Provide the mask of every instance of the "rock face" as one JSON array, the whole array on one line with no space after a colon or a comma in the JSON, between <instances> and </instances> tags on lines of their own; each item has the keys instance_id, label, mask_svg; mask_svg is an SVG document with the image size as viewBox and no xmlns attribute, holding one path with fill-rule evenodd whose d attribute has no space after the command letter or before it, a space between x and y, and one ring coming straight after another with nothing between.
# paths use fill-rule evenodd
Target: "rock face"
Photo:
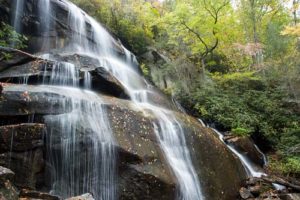
<instances>
[{"instance_id":1,"label":"rock face","mask_svg":"<svg viewBox=\"0 0 300 200\"><path fill-rule=\"evenodd\" d=\"M274 176L262 176L261 178L257 178L251 177L247 179L245 186L240 189L240 199L257 200L261 199L276 200L295 200L299 199L300 195L299 190L298 180L289 178L290 179L285 179ZM279 185L274 185L280 183L280 188Z\"/></svg>"},{"instance_id":2,"label":"rock face","mask_svg":"<svg viewBox=\"0 0 300 200\"><path fill-rule=\"evenodd\" d=\"M12 180L15 174L9 169L5 168L1 166L0 167L0 199L2 199L7 200L5 199L12 200L17 200L18 198L18 196L16 188L11 184L11 180Z\"/></svg>"},{"instance_id":3,"label":"rock face","mask_svg":"<svg viewBox=\"0 0 300 200\"><path fill-rule=\"evenodd\" d=\"M134 108L130 101L122 100L111 97L105 97L107 110L116 139L118 143L118 150L120 159L119 168L119 190L121 199L151 199L155 198L164 199L174 199L176 182L172 174L157 142L152 123L155 118L152 116L146 116L139 110ZM179 113L176 114L184 121L186 133L187 141L192 151L192 156L197 167L197 172L201 178L201 183L209 199L231 199L235 197L242 180L245 176L243 169L238 160L231 155L223 144L209 131L204 128L194 119ZM16 180L16 184L21 187L29 187L33 189L47 186L47 180L42 178L47 174L41 175L46 164L43 158L44 151L38 148L34 150L28 150L34 147L31 143L27 143L28 138L34 138L32 142L40 135L45 125L37 124L21 124L5 126L0 129L4 130L8 129L19 130L14 134L19 137L18 141L23 142L28 144L27 148L21 148L17 145L16 150L26 149L28 151L22 152L8 152L5 157L0 159L2 165L9 165L10 155L13 163L11 167L22 179ZM8 94L14 96L21 96L26 90L30 99L30 104L21 105L24 110L30 110L31 105L37 105L40 101L36 86L28 86L6 85L2 96L5 98ZM65 98L58 90L52 90L40 92L43 100L43 95L48 96L54 96L58 99ZM44 115L52 114L56 111L45 108L35 107L34 112ZM18 135L18 131L22 130L26 131L32 127L31 135L27 135L25 139L22 138L25 134ZM44 104L50 107L55 107L55 101L49 101ZM17 105L23 101L23 99L15 99ZM62 151L63 147L56 143L58 150ZM16 107L16 118L20 113ZM56 132L58 138L62 133ZM78 140L78 145L83 143ZM11 116L15 113L10 112ZM26 146L23 143L21 147ZM55 109L59 113L59 109Z\"/></svg>"},{"instance_id":4,"label":"rock face","mask_svg":"<svg viewBox=\"0 0 300 200\"><path fill-rule=\"evenodd\" d=\"M16 16L20 18L21 23L20 28L25 35L29 38L28 51L32 53L49 51L51 49L62 49L68 46L71 41L69 36L73 34L81 34L74 30L68 25L69 15L69 10L67 2L56 0L50 0L50 3L52 12L46 13L43 15L38 14L43 6L46 4L39 0L26 0L26 3L24 5L24 10L18 10L16 14L14 9L13 9L15 1L7 0L0 0L0 20L10 24L12 20L12 16L18 15ZM111 50L115 51L118 55L124 56L124 51L120 44L117 40L113 40L113 45ZM91 24L88 22L86 22L86 28L88 29L83 37L88 39L92 43L97 45L92 35L92 31L90 30ZM43 29L47 20L49 20L48 23L52 25L47 32ZM44 45L46 40L48 45Z\"/></svg>"},{"instance_id":5,"label":"rock face","mask_svg":"<svg viewBox=\"0 0 300 200\"><path fill-rule=\"evenodd\" d=\"M24 199L57 199L61 198L39 191L49 191L53 189L52 172L64 167L61 160L63 154L71 151L65 147L71 143L76 149L77 160L71 167L75 169L80 168L81 162L89 153L95 151L90 144L95 134L93 129L87 127L89 119L79 117L76 126L76 140L69 141L65 131L60 128L61 124L54 120L73 112L77 105L86 106L85 102L99 103L107 115L107 119L112 131L117 160L117 178L116 185L119 199L128 200L136 199L151 200L155 199L166 200L175 200L179 183L166 158L157 137L155 123L158 119L150 112L143 110L129 99L128 87L107 68L103 64L108 58L96 58L89 54L63 52L71 42L69 35L78 33L68 25L69 8L66 2L61 0L50 0L52 12L47 13L52 27L46 31L40 28L45 20L44 16L37 15L40 5L39 0L26 0L25 7L21 20L21 28L29 39L28 51L40 54L47 51L49 54L38 57L20 51L4 48L0 49L0 55L7 53L11 55L8 60L0 61L0 78L2 89L0 96L0 165L11 169L15 174L14 183L21 191L19 196ZM201 187L206 198L210 200L231 200L236 198L242 182L246 178L246 174L239 160L230 153L224 144L220 142L210 130L201 126L198 121L191 117L175 110L173 114L182 126L195 170L200 180ZM166 108L173 109L173 104L153 87L145 96L151 96L150 102L162 104ZM0 0L0 20L8 22L14 13L9 0ZM119 42L114 40L111 50L124 57L124 50ZM86 22L86 31L83 37L93 44L98 45L91 35L90 24ZM62 65L71 65L72 69L55 74L55 70ZM81 89L86 85L87 75L90 75L91 89L97 93ZM84 195L72 199L92 199L91 195ZM69 81L76 83L76 87L70 87ZM62 76L63 81L59 87L60 78L55 76ZM54 152L55 158L50 158L50 154ZM74 103L73 98L82 100ZM48 41L49 45L45 46L43 41ZM85 177L77 177L82 182ZM68 125L69 121L65 120L64 125ZM126 77L135 81L135 77ZM50 82L54 77L57 82ZM90 93L96 94L91 97ZM101 179L97 183L101 184Z\"/></svg>"},{"instance_id":6,"label":"rock face","mask_svg":"<svg viewBox=\"0 0 300 200\"><path fill-rule=\"evenodd\" d=\"M0 47L0 54L8 54L12 56L17 56L15 60L25 58L21 61L16 61L12 60L2 61L4 64L0 63L0 72L2 68L0 76L0 82L20 83L33 84L38 84L47 83L53 74L52 73L53 68L58 68L60 64L56 60L56 62L45 59L38 58L31 55L27 53L17 50L13 50L9 48ZM129 98L126 90L123 86L111 73L101 66L99 60L90 57L85 55L74 54L68 55L63 54L61 55L52 55L55 59L63 62L67 61L77 66L76 68L78 76L76 81L83 87L84 83L84 72L89 72L91 76L92 85L94 90L107 94L122 98Z\"/></svg>"}]
</instances>

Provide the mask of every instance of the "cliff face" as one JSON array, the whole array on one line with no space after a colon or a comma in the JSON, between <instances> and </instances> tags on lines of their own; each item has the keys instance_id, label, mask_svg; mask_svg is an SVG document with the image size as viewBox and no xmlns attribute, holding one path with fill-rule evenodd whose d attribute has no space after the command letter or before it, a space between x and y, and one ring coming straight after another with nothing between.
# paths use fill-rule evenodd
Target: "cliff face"
<instances>
[{"instance_id":1,"label":"cliff face","mask_svg":"<svg viewBox=\"0 0 300 200\"><path fill-rule=\"evenodd\" d=\"M170 160L157 133L164 134L163 126L155 127L161 120L151 107L145 107L133 101L132 88L126 85L126 77L122 79L122 65L108 57L100 59L96 56L78 51L74 52L70 51L70 46L74 41L74 34L80 34L70 23L70 5L66 1L50 0L51 9L48 18L50 26L46 28L41 28L46 17L39 14L41 4L36 0L26 0L23 9L18 11L21 30L29 39L28 52L35 53L34 55L12 49L0 48L0 53L10 53L9 59L0 59L0 78L2 89L0 100L0 154L0 165L14 171L5 173L12 176L1 175L1 185L0 194L7 199L16 199L19 190L26 189L48 192L53 189L55 194L65 197L89 192L100 198L113 199L94 193L100 191L105 195L112 191L113 198L122 199L175 199L181 184L176 171L170 164ZM230 200L235 199L240 186L246 175L241 164L216 137L213 132L203 126L195 119L178 111L171 101L154 88L146 92L151 105L160 105L176 118L175 133L179 128L186 140L179 145L185 145L200 183L203 196L210 200ZM1 21L10 22L16 14L11 1L0 0ZM101 49L93 33L91 21L87 20L84 33L79 36ZM126 60L126 51L118 40L112 39L110 50L122 60ZM14 183L8 192L6 181ZM130 76L128 81L139 82L135 77ZM106 63L110 63L110 68L106 67ZM19 195L29 194L23 191ZM109 173L109 181L105 181ZM140 76L136 72L133 76ZM93 185L100 186L94 189Z\"/></svg>"}]
</instances>

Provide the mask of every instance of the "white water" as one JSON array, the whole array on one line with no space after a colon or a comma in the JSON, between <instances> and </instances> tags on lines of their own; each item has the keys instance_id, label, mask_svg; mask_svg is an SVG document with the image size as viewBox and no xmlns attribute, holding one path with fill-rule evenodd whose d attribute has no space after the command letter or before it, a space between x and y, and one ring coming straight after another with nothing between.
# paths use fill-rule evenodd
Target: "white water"
<instances>
[{"instance_id":1,"label":"white water","mask_svg":"<svg viewBox=\"0 0 300 200\"><path fill-rule=\"evenodd\" d=\"M50 22L51 14L51 7L50 0L39 0L38 3L38 8L39 8L38 12L40 19L41 26L39 31L42 33L46 33L46 35L49 34L50 30L50 26L51 26ZM45 37L47 38L44 38L43 42L42 46L43 45L42 49L44 50L48 50L50 47L50 37Z\"/></svg>"},{"instance_id":2,"label":"white water","mask_svg":"<svg viewBox=\"0 0 300 200\"><path fill-rule=\"evenodd\" d=\"M89 89L90 90L91 89L91 85L92 81L91 78L91 74L87 71L85 71L84 74L84 87L85 89Z\"/></svg>"},{"instance_id":3,"label":"white water","mask_svg":"<svg viewBox=\"0 0 300 200\"><path fill-rule=\"evenodd\" d=\"M92 193L96 199L116 199L116 160L114 146L114 141L108 120L101 99L95 93L88 91L83 91L75 88L61 87L56 87L49 88L56 90L61 90L64 96L69 97L60 102L63 110L71 110L71 112L64 114L46 117L46 122L50 129L47 134L49 145L48 153L49 157L48 159L52 166L51 173L52 190L51 193L66 197L74 196L88 192ZM63 147L63 151L57 152L55 146L58 144ZM62 135L58 138L57 133L58 129ZM49 90L48 86L44 91Z\"/></svg>"},{"instance_id":4,"label":"white water","mask_svg":"<svg viewBox=\"0 0 300 200\"><path fill-rule=\"evenodd\" d=\"M21 32L22 31L21 28L21 16L22 18L21 13L23 12L19 12L25 9L24 8L24 0L14 0L14 5L15 5L14 9L14 13L13 20L12 24L14 28L17 32Z\"/></svg>"},{"instance_id":5,"label":"white water","mask_svg":"<svg viewBox=\"0 0 300 200\"><path fill-rule=\"evenodd\" d=\"M14 30L18 33L20 33L22 30L21 22L22 18L22 12L19 12L25 9L24 8L24 0L14 0L14 4L13 2L14 8L13 7L14 11L14 16L12 16L12 23L11 21L13 28L14 26ZM15 42L12 42L12 47L15 47Z\"/></svg>"},{"instance_id":6,"label":"white water","mask_svg":"<svg viewBox=\"0 0 300 200\"><path fill-rule=\"evenodd\" d=\"M240 159L247 172L249 176L256 177L261 177L262 175L266 175L266 174L262 172L255 168L255 167L252 162L247 159L246 156L245 156L238 152L235 148L230 145L228 145L225 143L223 134L221 133L217 130L213 128L211 129L218 135L220 140L225 144L226 144L229 149Z\"/></svg>"},{"instance_id":7,"label":"white water","mask_svg":"<svg viewBox=\"0 0 300 200\"><path fill-rule=\"evenodd\" d=\"M174 116L174 114L165 110L159 109L153 109L154 114L156 115L158 120L158 124L154 124L157 136L159 139L160 144L164 152L166 157L172 168L174 173L178 180L179 193L177 198L184 200L193 200L204 199L203 195L200 189L200 184L196 173L192 163L188 147L187 147L185 139L184 132L181 125Z\"/></svg>"},{"instance_id":8,"label":"white water","mask_svg":"<svg viewBox=\"0 0 300 200\"><path fill-rule=\"evenodd\" d=\"M68 86L79 87L79 74L78 69L76 69L75 65L65 62L55 62L51 69L50 75L49 72L47 70L47 66L45 66L44 73L43 83L45 84L54 85Z\"/></svg>"}]
</instances>

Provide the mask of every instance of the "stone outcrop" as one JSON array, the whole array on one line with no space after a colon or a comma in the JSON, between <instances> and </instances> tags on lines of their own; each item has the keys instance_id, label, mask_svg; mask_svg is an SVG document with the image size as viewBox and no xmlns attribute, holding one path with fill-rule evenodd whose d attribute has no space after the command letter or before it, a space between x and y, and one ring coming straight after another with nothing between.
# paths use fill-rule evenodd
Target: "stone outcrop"
<instances>
[{"instance_id":1,"label":"stone outcrop","mask_svg":"<svg viewBox=\"0 0 300 200\"><path fill-rule=\"evenodd\" d=\"M32 53L49 51L51 49L62 49L67 48L71 41L69 36L72 34L78 34L77 30L73 30L68 24L69 14L69 10L68 6L65 1L54 0L50 0L51 8L53 12L45 13L45 15L40 16L39 13L40 7L45 5L41 4L39 0L26 0L24 7L24 12L18 11L16 16L20 18L20 28L24 34L28 37L28 51ZM3 21L9 24L11 23L11 16L16 15L14 10L11 5L14 2L10 0L0 0L0 21ZM121 56L125 55L124 49L122 47L120 42L117 39L113 40L112 50ZM86 21L86 35L82 36L89 40L89 42L99 45L93 38L92 32L90 29L91 25L90 22ZM46 31L44 31L44 25L46 20L49 20L49 23L53 25ZM48 45L44 45L46 40Z\"/></svg>"},{"instance_id":2,"label":"stone outcrop","mask_svg":"<svg viewBox=\"0 0 300 200\"><path fill-rule=\"evenodd\" d=\"M9 152L22 152L32 150L43 146L44 145L43 136L44 138L45 125L43 124L26 123L22 124L1 126L0 127L0 153Z\"/></svg>"},{"instance_id":3,"label":"stone outcrop","mask_svg":"<svg viewBox=\"0 0 300 200\"><path fill-rule=\"evenodd\" d=\"M6 48L0 47L0 54L7 54L15 58L15 56L20 59L25 58L21 61L3 61L3 63L0 62L0 82L35 84L41 84L48 81L51 76L54 66L60 64L56 61L53 61L36 57L30 54L17 50L15 50L16 54L11 48ZM53 55L54 59L64 62L68 62L74 64L79 75L77 80L82 87L84 83L84 72L86 71L90 73L93 88L92 89L106 94L111 95L122 98L129 98L126 90L124 87L111 73L101 66L98 60L88 56L84 55L75 54L67 55L61 55ZM16 58L11 60L17 60Z\"/></svg>"},{"instance_id":4,"label":"stone outcrop","mask_svg":"<svg viewBox=\"0 0 300 200\"><path fill-rule=\"evenodd\" d=\"M0 166L0 199L6 200L17 200L18 198L18 194L17 190L11 182L12 181L15 174L10 169Z\"/></svg>"},{"instance_id":5,"label":"stone outcrop","mask_svg":"<svg viewBox=\"0 0 300 200\"><path fill-rule=\"evenodd\" d=\"M264 156L258 149L255 145L251 138L250 138L246 136L242 137L228 135L224 138L225 140L225 141L231 145L232 145L240 152L247 155L247 159L248 158L254 163L259 166L263 167L265 163Z\"/></svg>"},{"instance_id":6,"label":"stone outcrop","mask_svg":"<svg viewBox=\"0 0 300 200\"><path fill-rule=\"evenodd\" d=\"M65 200L95 200L93 196L91 195L93 194L86 193L88 194L84 194L76 197L72 197Z\"/></svg>"},{"instance_id":7,"label":"stone outcrop","mask_svg":"<svg viewBox=\"0 0 300 200\"><path fill-rule=\"evenodd\" d=\"M288 181L283 179L284 178L274 177L270 177L264 176L260 178L251 178L247 179L245 186L240 189L239 194L240 192L240 198L238 199L245 200L262 200L260 199L267 200L298 200L300 196L299 190L295 190L295 188L287 186L289 185L299 187ZM278 180L282 183L281 187L275 187L275 184L278 184Z\"/></svg>"}]
</instances>

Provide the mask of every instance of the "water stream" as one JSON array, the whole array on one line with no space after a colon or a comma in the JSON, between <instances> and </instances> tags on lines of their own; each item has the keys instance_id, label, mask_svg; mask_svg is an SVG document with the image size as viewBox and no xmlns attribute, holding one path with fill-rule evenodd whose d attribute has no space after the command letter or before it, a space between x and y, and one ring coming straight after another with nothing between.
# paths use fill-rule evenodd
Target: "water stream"
<instances>
[{"instance_id":1,"label":"water stream","mask_svg":"<svg viewBox=\"0 0 300 200\"><path fill-rule=\"evenodd\" d=\"M233 146L225 142L224 137L224 136L221 132L214 128L209 127L218 135L218 136L221 141L238 157L245 169L249 177L258 177L267 176L267 175L262 169L258 167L251 161L247 157L247 156L241 153ZM267 163L267 159L264 153L254 144L255 147L259 153L263 156L264 164L265 166ZM285 188L284 186L277 184L273 183L274 188L277 190L284 190ZM207 127L205 123L204 123L202 119L198 119L202 126Z\"/></svg>"}]
</instances>

